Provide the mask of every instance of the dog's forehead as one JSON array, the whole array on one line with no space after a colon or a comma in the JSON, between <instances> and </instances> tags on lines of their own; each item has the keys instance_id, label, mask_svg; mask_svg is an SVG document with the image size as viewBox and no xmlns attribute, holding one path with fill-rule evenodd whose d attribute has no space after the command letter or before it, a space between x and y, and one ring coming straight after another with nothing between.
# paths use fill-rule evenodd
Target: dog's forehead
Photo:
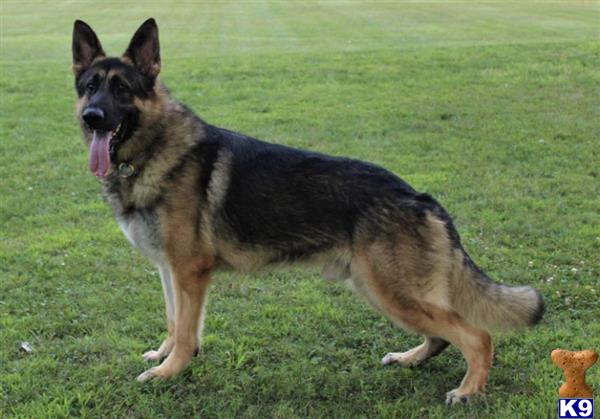
<instances>
[{"instance_id":1,"label":"dog's forehead","mask_svg":"<svg viewBox=\"0 0 600 419\"><path fill-rule=\"evenodd\" d=\"M135 69L129 64L124 62L119 58L113 57L109 57L98 60L94 62L90 69L93 72L103 77L111 77L118 74L124 77L135 77Z\"/></svg>"}]
</instances>

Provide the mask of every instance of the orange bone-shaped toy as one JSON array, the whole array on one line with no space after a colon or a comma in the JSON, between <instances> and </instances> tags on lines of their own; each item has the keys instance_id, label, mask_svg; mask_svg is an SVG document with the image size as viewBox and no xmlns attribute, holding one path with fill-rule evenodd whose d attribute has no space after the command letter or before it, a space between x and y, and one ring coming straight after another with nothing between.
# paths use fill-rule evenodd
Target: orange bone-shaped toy
<instances>
[{"instance_id":1,"label":"orange bone-shaped toy","mask_svg":"<svg viewBox=\"0 0 600 419\"><path fill-rule=\"evenodd\" d=\"M586 350L575 352L562 349L555 349L551 354L551 359L558 367L562 369L565 375L565 383L559 388L559 397L564 398L592 398L592 388L585 382L585 371L589 368L598 360L598 353L592 350Z\"/></svg>"}]
</instances>

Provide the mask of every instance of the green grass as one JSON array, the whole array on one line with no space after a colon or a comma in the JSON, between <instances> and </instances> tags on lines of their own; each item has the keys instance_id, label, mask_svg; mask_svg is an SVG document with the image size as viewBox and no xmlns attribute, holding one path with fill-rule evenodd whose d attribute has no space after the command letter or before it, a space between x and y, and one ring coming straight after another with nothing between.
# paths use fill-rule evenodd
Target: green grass
<instances>
[{"instance_id":1,"label":"green grass","mask_svg":"<svg viewBox=\"0 0 600 419\"><path fill-rule=\"evenodd\" d=\"M554 347L600 349L600 95L599 6L592 2L381 3L297 2L194 3L42 2L1 2L0 151L0 223L0 416L37 417L354 417L555 417L561 373L548 356ZM140 385L133 379L147 367L139 355L161 342L165 328L160 282L151 264L130 248L100 197L98 182L87 172L85 152L75 120L70 48L73 19L82 17L96 29L108 53L121 54L137 26L148 16L156 17L161 29L163 80L174 94L210 122L268 140L373 161L394 171L420 190L434 194L454 216L468 251L490 275L505 283L535 285L546 297L547 313L539 328L497 337L495 359L486 394L468 406L444 407L443 394L460 383L466 364L454 347L419 369L381 368L378 361L389 350L404 350L420 342L420 338L397 329L337 284L321 281L315 271L297 269L250 277L220 275L214 282L208 307L203 352L183 374L169 381ZM588 380L600 395L600 365L588 372ZM20 341L29 341L35 350L28 355L19 352Z\"/></svg>"}]
</instances>

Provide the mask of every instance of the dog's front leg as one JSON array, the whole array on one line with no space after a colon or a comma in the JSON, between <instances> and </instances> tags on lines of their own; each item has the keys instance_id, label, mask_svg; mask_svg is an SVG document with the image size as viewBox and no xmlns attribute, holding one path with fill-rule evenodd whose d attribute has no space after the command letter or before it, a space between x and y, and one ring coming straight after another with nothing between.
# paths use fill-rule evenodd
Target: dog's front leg
<instances>
[{"instance_id":1,"label":"dog's front leg","mask_svg":"<svg viewBox=\"0 0 600 419\"><path fill-rule=\"evenodd\" d=\"M171 272L167 264L162 264L158 266L165 301L168 335L157 350L151 350L144 353L143 356L144 360L149 361L154 361L161 360L169 355L174 345L175 317L175 298Z\"/></svg>"},{"instance_id":2,"label":"dog's front leg","mask_svg":"<svg viewBox=\"0 0 600 419\"><path fill-rule=\"evenodd\" d=\"M202 321L201 316L210 278L208 272L197 274L198 270L192 269L172 269L172 281L175 297L175 318L174 345L172 350L162 364L150 369L138 376L138 381L144 381L155 378L166 378L176 374L186 367L198 349L198 331Z\"/></svg>"}]
</instances>

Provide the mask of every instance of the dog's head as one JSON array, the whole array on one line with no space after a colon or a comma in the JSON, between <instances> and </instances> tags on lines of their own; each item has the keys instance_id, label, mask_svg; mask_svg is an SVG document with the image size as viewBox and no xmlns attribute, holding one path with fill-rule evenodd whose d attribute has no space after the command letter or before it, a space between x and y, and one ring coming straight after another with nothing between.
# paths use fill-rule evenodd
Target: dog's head
<instances>
[{"instance_id":1,"label":"dog's head","mask_svg":"<svg viewBox=\"0 0 600 419\"><path fill-rule=\"evenodd\" d=\"M157 78L161 68L158 31L155 20L151 18L144 22L136 32L123 56L119 58L106 57L98 38L90 26L79 20L75 21L73 35L73 69L78 100L76 110L81 126L90 148L89 167L92 173L101 178L107 174L119 148L131 138L140 127L143 111L149 101L156 100L157 90Z\"/></svg>"}]
</instances>

